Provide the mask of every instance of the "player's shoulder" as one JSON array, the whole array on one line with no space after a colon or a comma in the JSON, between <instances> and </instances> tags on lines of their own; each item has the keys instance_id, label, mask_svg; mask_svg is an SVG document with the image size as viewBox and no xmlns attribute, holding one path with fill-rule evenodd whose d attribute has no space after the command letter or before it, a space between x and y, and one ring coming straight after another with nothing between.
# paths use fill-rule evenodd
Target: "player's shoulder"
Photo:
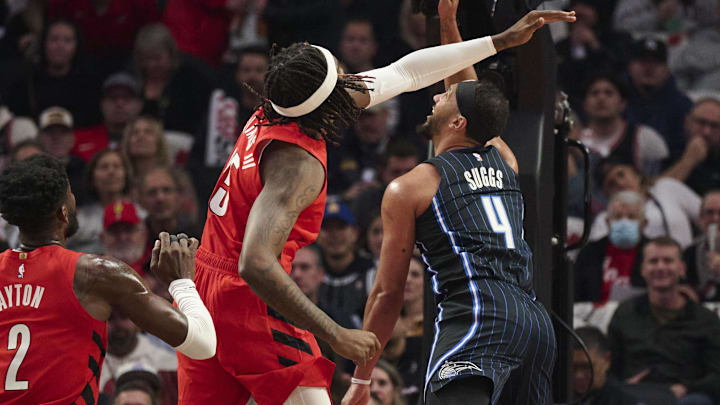
<instances>
[{"instance_id":1,"label":"player's shoulder","mask_svg":"<svg viewBox=\"0 0 720 405\"><path fill-rule=\"evenodd\" d=\"M82 254L78 259L75 272L75 287L78 292L103 294L104 293L119 294L137 292L145 289L140 278L129 265L117 259L107 256L91 254Z\"/></svg>"},{"instance_id":2,"label":"player's shoulder","mask_svg":"<svg viewBox=\"0 0 720 405\"><path fill-rule=\"evenodd\" d=\"M432 164L426 163L421 163L409 172L393 180L387 187L383 199L383 207L401 209L411 210L417 214L425 210L436 193L441 180L438 171Z\"/></svg>"}]
</instances>

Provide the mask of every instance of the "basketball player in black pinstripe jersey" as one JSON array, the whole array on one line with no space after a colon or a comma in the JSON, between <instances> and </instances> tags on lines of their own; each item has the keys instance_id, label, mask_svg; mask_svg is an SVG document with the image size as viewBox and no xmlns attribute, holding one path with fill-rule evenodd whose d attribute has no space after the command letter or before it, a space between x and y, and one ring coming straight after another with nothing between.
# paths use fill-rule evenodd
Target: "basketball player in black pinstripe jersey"
<instances>
[{"instance_id":1,"label":"basketball player in black pinstripe jersey","mask_svg":"<svg viewBox=\"0 0 720 405\"><path fill-rule=\"evenodd\" d=\"M493 83L479 80L471 67L445 79L446 92L435 96L433 111L425 124L426 132L433 142L436 156L389 184L383 199L382 214L384 235L377 278L366 307L364 329L373 331L385 345L399 314L409 260L415 243L419 247L432 278L432 285L438 307L434 339L427 370L424 397L427 405L482 404L550 404L552 400L550 379L556 355L555 335L547 311L536 299L532 286L532 252L523 238L523 197L520 191L517 162L512 152L501 139L509 113L508 100ZM458 0L440 0L441 41L447 43L462 41L455 20ZM369 390L365 385L374 365L373 361L355 370L353 381L342 405L366 404ZM540 18L532 28L554 21L575 21L572 13L559 12L551 17Z\"/></svg>"}]
</instances>

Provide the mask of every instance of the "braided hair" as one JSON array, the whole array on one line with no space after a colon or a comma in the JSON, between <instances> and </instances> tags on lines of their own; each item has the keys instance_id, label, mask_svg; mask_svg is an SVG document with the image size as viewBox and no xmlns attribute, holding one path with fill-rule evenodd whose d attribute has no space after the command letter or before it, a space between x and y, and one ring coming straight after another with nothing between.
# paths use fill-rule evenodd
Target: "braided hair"
<instances>
[{"instance_id":1,"label":"braided hair","mask_svg":"<svg viewBox=\"0 0 720 405\"><path fill-rule=\"evenodd\" d=\"M52 223L54 214L67 199L69 182L63 165L56 159L46 154L38 154L16 163L5 169L0 176L0 213L7 222L18 227L25 232L39 232Z\"/></svg>"},{"instance_id":2,"label":"braided hair","mask_svg":"<svg viewBox=\"0 0 720 405\"><path fill-rule=\"evenodd\" d=\"M270 65L265 79L263 105L264 119L270 121L262 125L269 126L286 124L296 122L304 134L312 138L336 144L341 138L343 130L355 124L362 109L357 106L346 89L350 89L364 93L368 91L364 83L364 76L340 74L334 89L325 101L313 111L300 117L286 117L279 114L272 108L270 100L280 107L292 107L304 102L320 87L327 73L327 63L321 51L306 43L296 43L278 51L276 45L272 48Z\"/></svg>"}]
</instances>

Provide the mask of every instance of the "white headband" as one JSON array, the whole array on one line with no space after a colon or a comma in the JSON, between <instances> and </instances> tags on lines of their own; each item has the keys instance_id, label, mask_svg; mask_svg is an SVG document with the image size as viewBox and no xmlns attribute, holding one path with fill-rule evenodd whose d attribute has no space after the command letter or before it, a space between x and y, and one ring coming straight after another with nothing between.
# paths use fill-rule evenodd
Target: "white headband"
<instances>
[{"instance_id":1,"label":"white headband","mask_svg":"<svg viewBox=\"0 0 720 405\"><path fill-rule=\"evenodd\" d=\"M338 75L335 60L331 52L321 46L311 45L321 51L325 58L327 63L327 73L325 79L319 87L310 97L300 104L292 107L280 107L270 100L273 109L279 114L286 117L298 117L310 113L320 106L328 97L334 89L337 82Z\"/></svg>"}]
</instances>

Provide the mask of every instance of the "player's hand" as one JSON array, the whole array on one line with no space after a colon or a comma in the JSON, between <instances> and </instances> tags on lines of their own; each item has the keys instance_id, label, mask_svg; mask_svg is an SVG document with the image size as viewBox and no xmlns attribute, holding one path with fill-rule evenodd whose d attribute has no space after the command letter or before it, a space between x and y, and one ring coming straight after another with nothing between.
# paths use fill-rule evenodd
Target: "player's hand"
<instances>
[{"instance_id":1,"label":"player's hand","mask_svg":"<svg viewBox=\"0 0 720 405\"><path fill-rule=\"evenodd\" d=\"M369 402L370 396L370 385L355 384L351 384L350 387L343 398L341 405L365 405Z\"/></svg>"},{"instance_id":2,"label":"player's hand","mask_svg":"<svg viewBox=\"0 0 720 405\"><path fill-rule=\"evenodd\" d=\"M334 342L330 342L333 351L345 358L352 360L357 366L363 366L371 359L375 356L381 345L375 334L367 331L341 328L339 333L335 337Z\"/></svg>"},{"instance_id":3,"label":"player's hand","mask_svg":"<svg viewBox=\"0 0 720 405\"><path fill-rule=\"evenodd\" d=\"M162 281L168 284L176 279L183 278L187 278L194 279L195 271L194 257L199 243L197 239L193 238L188 238L186 234L170 235L166 232L159 233L159 240L156 240L151 257L150 271Z\"/></svg>"},{"instance_id":4,"label":"player's hand","mask_svg":"<svg viewBox=\"0 0 720 405\"><path fill-rule=\"evenodd\" d=\"M521 45L529 41L535 31L539 29L544 25L556 22L574 22L576 18L574 11L569 12L549 10L533 10L527 14L512 26L503 32L492 37L493 42L497 51L499 52L504 49Z\"/></svg>"},{"instance_id":5,"label":"player's hand","mask_svg":"<svg viewBox=\"0 0 720 405\"><path fill-rule=\"evenodd\" d=\"M454 21L456 19L456 15L459 3L459 0L440 0L438 3L438 15L441 20L446 19L450 19Z\"/></svg>"}]
</instances>

